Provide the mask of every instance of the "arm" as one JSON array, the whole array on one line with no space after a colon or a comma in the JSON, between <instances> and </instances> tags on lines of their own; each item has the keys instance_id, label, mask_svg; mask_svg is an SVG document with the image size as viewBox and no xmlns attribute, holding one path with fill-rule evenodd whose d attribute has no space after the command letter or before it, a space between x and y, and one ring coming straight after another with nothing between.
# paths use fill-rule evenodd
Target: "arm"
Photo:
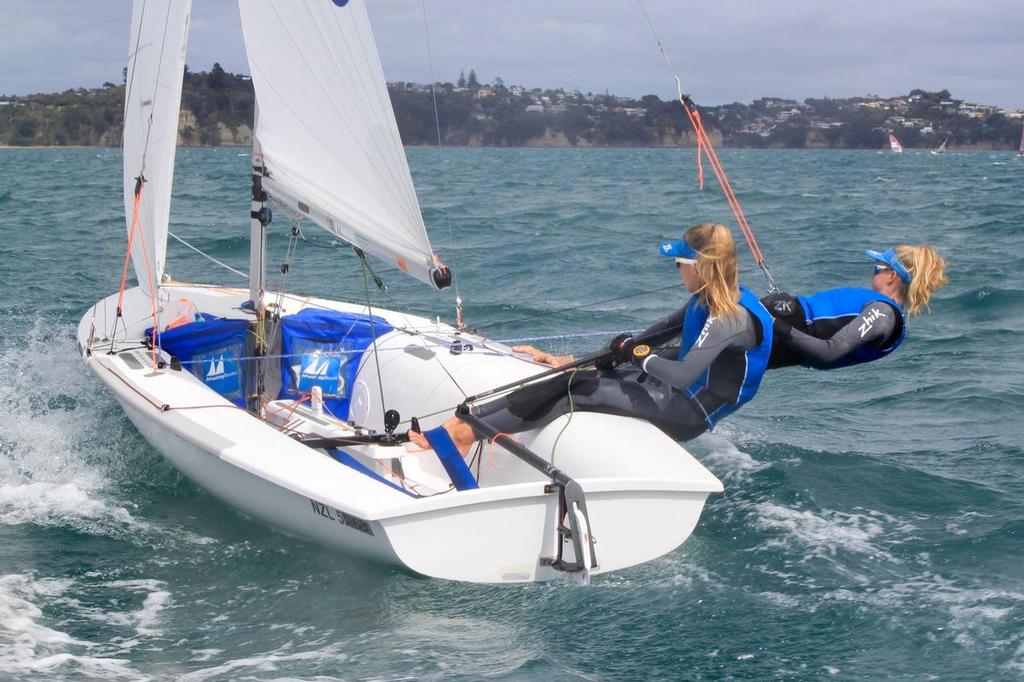
<instances>
[{"instance_id":1,"label":"arm","mask_svg":"<svg viewBox=\"0 0 1024 682\"><path fill-rule=\"evenodd\" d=\"M647 338L650 334L653 338L645 342L652 347L657 347L665 344L671 341L678 341L681 333L682 324L687 306L684 306L662 319L649 326L640 333L637 338Z\"/></svg>"},{"instance_id":2,"label":"arm","mask_svg":"<svg viewBox=\"0 0 1024 682\"><path fill-rule=\"evenodd\" d=\"M725 349L736 346L748 349L756 345L756 337L751 324L749 313L743 310L739 320L715 317L709 318L697 341L690 349L682 360L676 361L652 355L643 362L643 370L664 383L683 391L693 384L700 376Z\"/></svg>"},{"instance_id":3,"label":"arm","mask_svg":"<svg viewBox=\"0 0 1024 682\"><path fill-rule=\"evenodd\" d=\"M879 302L871 302L862 309L859 316L840 329L830 339L819 339L799 331L778 319L775 322L775 331L780 335L780 341L788 345L808 359L816 363L828 364L836 361L863 345L881 343L890 337L896 327L895 311L887 304Z\"/></svg>"}]
</instances>

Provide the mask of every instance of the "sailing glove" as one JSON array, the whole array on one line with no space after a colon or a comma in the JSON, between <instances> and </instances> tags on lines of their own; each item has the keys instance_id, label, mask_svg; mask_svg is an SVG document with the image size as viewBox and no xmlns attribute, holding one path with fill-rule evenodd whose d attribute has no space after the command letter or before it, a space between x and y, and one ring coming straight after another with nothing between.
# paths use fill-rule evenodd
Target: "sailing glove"
<instances>
[{"instance_id":1,"label":"sailing glove","mask_svg":"<svg viewBox=\"0 0 1024 682\"><path fill-rule=\"evenodd\" d=\"M632 335L628 333L623 333L614 337L608 346L612 356L612 367L625 363L630 362L635 342Z\"/></svg>"}]
</instances>

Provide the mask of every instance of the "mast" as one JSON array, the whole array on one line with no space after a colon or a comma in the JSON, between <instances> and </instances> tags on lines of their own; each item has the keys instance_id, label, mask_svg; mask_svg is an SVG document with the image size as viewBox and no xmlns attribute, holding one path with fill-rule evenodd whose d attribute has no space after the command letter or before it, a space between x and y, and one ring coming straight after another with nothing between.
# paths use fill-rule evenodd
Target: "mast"
<instances>
[{"instance_id":1,"label":"mast","mask_svg":"<svg viewBox=\"0 0 1024 682\"><path fill-rule=\"evenodd\" d=\"M268 203L269 197L263 186L263 180L267 174L260 153L254 149L252 171L250 225L250 277L248 306L255 313L255 320L247 354L255 359L249 362L251 381L247 384L254 388L246 398L247 408L253 414L260 414L264 383L261 358L267 353L266 324L266 304L265 299L266 277L265 269L267 240L267 227L272 219L272 213Z\"/></svg>"}]
</instances>

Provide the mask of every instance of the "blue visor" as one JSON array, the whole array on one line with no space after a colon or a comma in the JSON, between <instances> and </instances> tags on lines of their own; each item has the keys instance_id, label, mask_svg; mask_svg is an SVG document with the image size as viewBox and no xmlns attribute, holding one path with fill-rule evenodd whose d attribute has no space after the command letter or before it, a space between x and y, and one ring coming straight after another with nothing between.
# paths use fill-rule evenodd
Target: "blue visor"
<instances>
[{"instance_id":1,"label":"blue visor","mask_svg":"<svg viewBox=\"0 0 1024 682\"><path fill-rule=\"evenodd\" d=\"M682 239L675 242L662 243L659 248L659 252L664 256L682 258L696 261L699 253Z\"/></svg>"},{"instance_id":2,"label":"blue visor","mask_svg":"<svg viewBox=\"0 0 1024 682\"><path fill-rule=\"evenodd\" d=\"M871 258L891 268L900 278L905 284L909 285L912 279L912 275L900 261L893 248L891 248L883 252L880 252L866 248L865 253Z\"/></svg>"}]
</instances>

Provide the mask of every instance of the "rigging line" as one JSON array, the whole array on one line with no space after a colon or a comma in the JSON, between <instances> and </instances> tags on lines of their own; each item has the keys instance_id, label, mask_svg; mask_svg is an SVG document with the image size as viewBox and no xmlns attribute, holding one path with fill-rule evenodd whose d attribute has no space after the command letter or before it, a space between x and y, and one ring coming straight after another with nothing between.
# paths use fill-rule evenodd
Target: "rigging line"
<instances>
[{"instance_id":1,"label":"rigging line","mask_svg":"<svg viewBox=\"0 0 1024 682\"><path fill-rule=\"evenodd\" d=\"M140 45L142 28L144 21L146 7L147 3L143 0L140 12L140 20L134 43L134 48L130 54L131 64L131 72L126 77L126 94L124 107L123 118L127 116L128 109L132 91L134 84L135 71L138 61L138 56ZM124 136L125 130L122 126L122 149L124 145Z\"/></svg>"},{"instance_id":2,"label":"rigging line","mask_svg":"<svg viewBox=\"0 0 1024 682\"><path fill-rule=\"evenodd\" d=\"M703 125L698 111L689 96L684 94L679 78L649 14L643 0L637 1L658 47L677 85L678 100L682 106L697 136L698 163L702 149L707 157L728 203L745 238L756 262L763 272L768 283L769 293L779 291L767 266L766 262L740 203L733 190L719 158ZM702 169L701 171L701 185L703 188Z\"/></svg>"},{"instance_id":3,"label":"rigging line","mask_svg":"<svg viewBox=\"0 0 1024 682\"><path fill-rule=\"evenodd\" d=\"M613 330L611 331L602 331L580 332L561 334L512 338L498 339L493 339L494 342L505 344L537 341L558 340L565 339L615 335L623 332L623 330ZM634 334L638 333L643 330L636 329L631 330L624 330Z\"/></svg>"},{"instance_id":4,"label":"rigging line","mask_svg":"<svg viewBox=\"0 0 1024 682\"><path fill-rule=\"evenodd\" d=\"M386 405L383 388L379 358L377 351L377 342L373 314L371 306L370 290L368 285L367 268L365 256L360 249L358 253L362 266L362 270L371 337L374 353L374 359L377 377L380 400L381 400L382 418L386 413Z\"/></svg>"},{"instance_id":5,"label":"rigging line","mask_svg":"<svg viewBox=\"0 0 1024 682\"><path fill-rule=\"evenodd\" d=\"M231 272L238 275L244 279L248 279L249 275L230 266L202 251L182 238L172 232L168 231L168 235L185 246L218 265Z\"/></svg>"},{"instance_id":6,"label":"rigging line","mask_svg":"<svg viewBox=\"0 0 1024 682\"><path fill-rule=\"evenodd\" d=\"M569 407L568 417L566 422L556 437L551 448L551 457L550 461L553 466L555 463L555 457L558 444L561 438L570 425L575 413L575 408L571 388L573 380L580 370L576 367L570 374L566 390Z\"/></svg>"},{"instance_id":7,"label":"rigging line","mask_svg":"<svg viewBox=\"0 0 1024 682\"><path fill-rule=\"evenodd\" d=\"M269 338L272 340L276 338L282 324L283 318L281 311L293 260L298 248L298 242L302 235L300 228L301 217L296 215L293 220L284 262L281 268L281 281L276 293L275 307L276 311Z\"/></svg>"},{"instance_id":8,"label":"rigging line","mask_svg":"<svg viewBox=\"0 0 1024 682\"><path fill-rule=\"evenodd\" d=\"M131 95L135 82L135 72L138 62L138 57L147 3L142 0L139 18L139 24L134 43L134 48L130 54L131 66L131 73L126 75L126 93L123 116L126 120ZM129 246L125 256L124 271L121 284L121 297L123 297L124 288L131 249L131 243L134 233L134 225L137 219L140 196L135 197L132 224L129 228ZM117 332L117 319L121 317L121 298L119 299L116 316L111 334L111 353L113 348L113 342ZM124 146L126 128L122 125L122 150ZM108 317L106 307L106 297L104 303L104 319ZM126 326L124 330L127 336Z\"/></svg>"},{"instance_id":9,"label":"rigging line","mask_svg":"<svg viewBox=\"0 0 1024 682\"><path fill-rule=\"evenodd\" d=\"M391 295L387 288L380 277L372 268L366 260L361 254L357 249L364 267L370 272L378 286L378 290L381 291L386 299L403 318L408 329L412 331L413 335L422 337L422 333L412 323L407 314ZM468 397L468 393L463 389L459 383L451 373L438 354L434 354L433 360L438 364L454 385L464 397Z\"/></svg>"},{"instance_id":10,"label":"rigging line","mask_svg":"<svg viewBox=\"0 0 1024 682\"><path fill-rule=\"evenodd\" d=\"M446 159L444 155L439 120L439 112L435 85L436 81L432 57L432 50L426 4L426 0L421 0L430 76L431 90L433 103L438 154L441 160L442 193L444 198L444 211L448 232L452 278L458 313L457 317L461 317L461 305L462 301L455 269L455 245L449 207L450 202L448 192L446 166ZM461 329L464 325L458 319L456 325Z\"/></svg>"},{"instance_id":11,"label":"rigging line","mask_svg":"<svg viewBox=\"0 0 1024 682\"><path fill-rule=\"evenodd\" d=\"M571 306L559 309L548 311L543 311L536 314L514 319L501 321L491 324L492 327L513 324L538 318L565 312L571 312L599 305L660 292L681 287L679 283L673 283L673 284L658 288L611 298L592 302L577 306Z\"/></svg>"},{"instance_id":12,"label":"rigging line","mask_svg":"<svg viewBox=\"0 0 1024 682\"><path fill-rule=\"evenodd\" d=\"M146 133L145 141L143 147L142 162L142 166L140 170L140 175L144 174L146 167L146 160L148 153L148 148L153 122L153 113L160 84L159 76L163 62L167 36L170 25L169 18L170 16L172 3L168 3L165 17L164 26L161 42L160 55L157 64L156 72L158 76L154 81L154 86ZM155 257L155 244L154 246L154 259Z\"/></svg>"}]
</instances>

